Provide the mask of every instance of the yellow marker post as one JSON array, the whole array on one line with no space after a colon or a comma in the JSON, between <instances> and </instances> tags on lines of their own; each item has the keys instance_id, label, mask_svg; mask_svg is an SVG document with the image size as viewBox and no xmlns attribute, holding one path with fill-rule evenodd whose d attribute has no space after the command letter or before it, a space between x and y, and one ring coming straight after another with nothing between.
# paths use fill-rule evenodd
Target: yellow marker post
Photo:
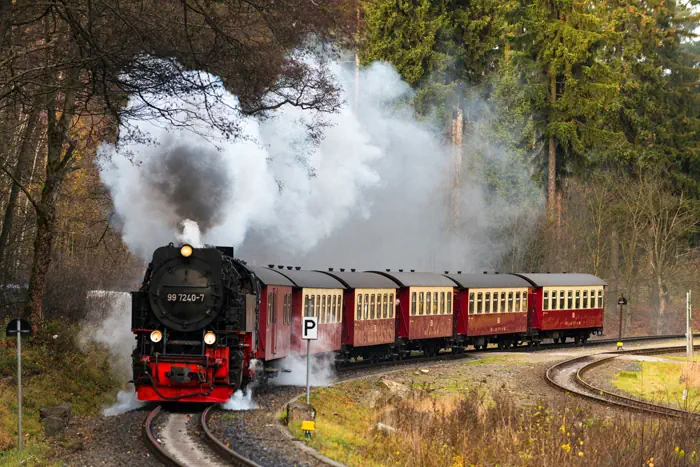
<instances>
[{"instance_id":1,"label":"yellow marker post","mask_svg":"<svg viewBox=\"0 0 700 467\"><path fill-rule=\"evenodd\" d=\"M623 350L623 342L619 341L617 343L617 349L618 351Z\"/></svg>"},{"instance_id":2,"label":"yellow marker post","mask_svg":"<svg viewBox=\"0 0 700 467\"><path fill-rule=\"evenodd\" d=\"M301 428L304 432L307 439L311 439L311 432L315 431L315 422L313 421L303 421L302 424Z\"/></svg>"}]
</instances>

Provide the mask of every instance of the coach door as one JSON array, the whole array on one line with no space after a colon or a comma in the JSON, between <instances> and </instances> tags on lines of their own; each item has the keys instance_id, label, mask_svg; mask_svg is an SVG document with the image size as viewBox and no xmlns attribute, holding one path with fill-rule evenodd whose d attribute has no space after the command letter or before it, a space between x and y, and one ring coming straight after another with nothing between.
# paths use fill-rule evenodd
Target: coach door
<instances>
[{"instance_id":1,"label":"coach door","mask_svg":"<svg viewBox=\"0 0 700 467\"><path fill-rule=\"evenodd\" d=\"M274 288L268 288L267 305L267 327L266 338L267 350L272 357L276 352L277 342L276 344L277 336L277 297L278 289Z\"/></svg>"}]
</instances>

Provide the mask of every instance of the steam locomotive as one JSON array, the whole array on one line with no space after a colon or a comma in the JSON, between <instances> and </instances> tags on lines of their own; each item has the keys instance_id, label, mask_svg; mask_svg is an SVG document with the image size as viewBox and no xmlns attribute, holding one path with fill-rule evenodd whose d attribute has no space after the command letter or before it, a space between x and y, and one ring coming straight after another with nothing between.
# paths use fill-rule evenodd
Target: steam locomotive
<instances>
[{"instance_id":1,"label":"steam locomotive","mask_svg":"<svg viewBox=\"0 0 700 467\"><path fill-rule=\"evenodd\" d=\"M133 353L133 382L140 400L203 402L223 402L229 399L235 390L254 378L250 365L259 310L259 286L254 274L244 262L234 259L232 247L196 248L186 244L176 248L172 243L155 251L139 291L132 293L132 331L136 336L137 345Z\"/></svg>"},{"instance_id":2,"label":"steam locomotive","mask_svg":"<svg viewBox=\"0 0 700 467\"><path fill-rule=\"evenodd\" d=\"M138 342L133 354L133 379L140 401L226 402L236 390L253 380L276 375L290 354L305 355L307 349L300 337L302 316L315 316L318 321L318 339L309 346L311 354L332 354L339 363L359 358L371 361L401 359L418 350L430 357L446 349L460 353L469 345L481 350L494 343L502 348L524 344L536 346L545 340L583 344L591 335L602 334L606 283L592 274L494 274L430 273L395 271L310 271L286 266L252 266L234 258L233 248L178 246L172 244L156 249L139 291L132 293L132 330Z\"/></svg>"}]
</instances>

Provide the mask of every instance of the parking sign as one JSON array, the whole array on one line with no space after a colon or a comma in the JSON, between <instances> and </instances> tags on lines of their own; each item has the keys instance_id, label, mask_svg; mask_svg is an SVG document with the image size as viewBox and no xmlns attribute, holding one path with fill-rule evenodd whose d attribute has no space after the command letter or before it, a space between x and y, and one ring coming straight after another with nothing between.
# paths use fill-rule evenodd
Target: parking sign
<instances>
[{"instance_id":1,"label":"parking sign","mask_svg":"<svg viewBox=\"0 0 700 467\"><path fill-rule=\"evenodd\" d=\"M318 318L311 316L304 316L302 324L302 340L318 340Z\"/></svg>"}]
</instances>

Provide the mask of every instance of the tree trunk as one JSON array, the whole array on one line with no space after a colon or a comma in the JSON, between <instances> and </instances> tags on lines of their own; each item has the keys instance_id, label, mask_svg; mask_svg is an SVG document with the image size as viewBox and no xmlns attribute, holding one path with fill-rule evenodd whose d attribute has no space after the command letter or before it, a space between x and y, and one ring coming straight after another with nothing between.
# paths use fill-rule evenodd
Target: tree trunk
<instances>
[{"instance_id":1,"label":"tree trunk","mask_svg":"<svg viewBox=\"0 0 700 467\"><path fill-rule=\"evenodd\" d=\"M14 169L13 176L16 181L12 183L9 200L7 204L0 234L0 265L4 265L2 273L6 279L9 272L9 261L5 261L7 244L12 229L14 217L14 213L20 189L18 182L20 183L25 170L25 162L28 154L29 142L31 141L36 125L36 113L28 114L28 120L23 132L17 154L17 162Z\"/></svg>"},{"instance_id":2,"label":"tree trunk","mask_svg":"<svg viewBox=\"0 0 700 467\"><path fill-rule=\"evenodd\" d=\"M662 335L664 332L665 324L666 296L664 292L663 281L661 275L657 273L656 278L656 286L655 288L658 295L658 305L657 328L657 334Z\"/></svg>"},{"instance_id":3,"label":"tree trunk","mask_svg":"<svg viewBox=\"0 0 700 467\"><path fill-rule=\"evenodd\" d=\"M36 331L43 320L42 302L46 278L51 261L52 247L56 224L56 204L61 184L63 180L63 173L59 172L48 176L43 188L36 221L37 230L34 242L34 254L27 300L25 307L24 314L30 318L32 325Z\"/></svg>"},{"instance_id":4,"label":"tree trunk","mask_svg":"<svg viewBox=\"0 0 700 467\"><path fill-rule=\"evenodd\" d=\"M557 190L556 185L556 140L555 136L550 134L549 138L548 159L548 177L547 200L547 208L550 219L554 219L556 212L556 194ZM552 107L556 102L557 97L556 88L556 76L554 72L550 70L550 83L551 103Z\"/></svg>"}]
</instances>

